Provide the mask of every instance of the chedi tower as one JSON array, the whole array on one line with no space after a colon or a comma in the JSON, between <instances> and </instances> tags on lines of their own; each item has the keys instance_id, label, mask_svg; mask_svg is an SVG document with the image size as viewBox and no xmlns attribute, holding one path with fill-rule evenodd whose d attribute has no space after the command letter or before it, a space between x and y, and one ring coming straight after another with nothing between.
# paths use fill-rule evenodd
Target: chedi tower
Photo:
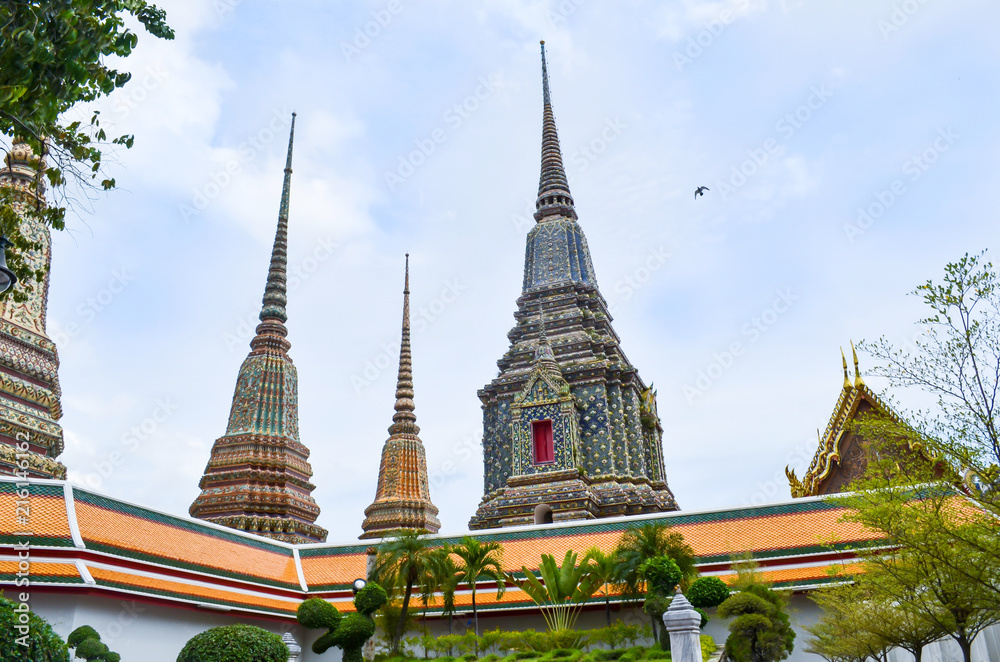
<instances>
[{"instance_id":1,"label":"chedi tower","mask_svg":"<svg viewBox=\"0 0 1000 662\"><path fill-rule=\"evenodd\" d=\"M366 508L361 539L381 538L403 530L410 530L437 533L440 528L437 507L431 502L425 452L416 423L410 340L409 285L408 254L406 258L400 355L394 416L388 431L390 435L383 446L375 501Z\"/></svg>"},{"instance_id":2,"label":"chedi tower","mask_svg":"<svg viewBox=\"0 0 1000 662\"><path fill-rule=\"evenodd\" d=\"M469 526L477 529L677 510L676 503L667 483L662 450L662 429L656 409L655 391L646 386L621 350L606 303L599 291L587 242L577 216L565 173L551 103L544 48L542 41L543 119L541 170L534 226L527 237L522 294L517 300L516 325L508 334L512 346L498 362L500 374L478 393L484 412L485 495Z\"/></svg>"},{"instance_id":3,"label":"chedi tower","mask_svg":"<svg viewBox=\"0 0 1000 662\"><path fill-rule=\"evenodd\" d=\"M241 366L234 395L226 433L215 442L200 485L202 491L189 509L192 516L234 528L292 543L324 542L328 532L314 523L320 511L311 494L315 486L311 483L312 469L308 462L309 450L299 441L296 367L288 355L286 295L287 239L294 119L293 113L277 228L256 335L250 343L251 351Z\"/></svg>"},{"instance_id":4,"label":"chedi tower","mask_svg":"<svg viewBox=\"0 0 1000 662\"><path fill-rule=\"evenodd\" d=\"M16 471L32 477L66 479L66 468L57 459L64 449L63 432L58 421L62 416L60 387L58 377L59 360L55 345L46 330L51 254L51 239L49 227L26 213L27 208L46 205L43 180L44 160L25 142L16 139L5 159L5 167L0 170L0 188L9 195L13 209L22 218L21 231L41 248L23 255L29 268L45 271L42 281L17 282L15 289L27 296L23 302L15 302L12 291L0 304L0 473L10 475Z\"/></svg>"}]
</instances>

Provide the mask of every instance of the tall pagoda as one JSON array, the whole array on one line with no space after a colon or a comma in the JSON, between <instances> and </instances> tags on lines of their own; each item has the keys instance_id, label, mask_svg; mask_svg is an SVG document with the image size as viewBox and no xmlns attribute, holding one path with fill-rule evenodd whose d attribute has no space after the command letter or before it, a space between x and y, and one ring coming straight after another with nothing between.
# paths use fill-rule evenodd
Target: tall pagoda
<instances>
[{"instance_id":1,"label":"tall pagoda","mask_svg":"<svg viewBox=\"0 0 1000 662\"><path fill-rule=\"evenodd\" d=\"M57 373L59 362L55 344L47 334L46 325L51 253L51 238L48 226L25 212L31 207L41 207L46 204L43 181L44 161L26 142L17 139L5 157L5 167L0 170L0 190L10 194L13 208L23 220L20 227L26 238L39 246L38 250L28 252L22 256L30 269L45 271L42 280L17 282L15 291L26 295L24 302L15 302L12 291L0 304L0 473L10 475L17 469L31 477L66 479L66 467L56 459L64 450L63 431L58 421L62 415L60 386Z\"/></svg>"},{"instance_id":2,"label":"tall pagoda","mask_svg":"<svg viewBox=\"0 0 1000 662\"><path fill-rule=\"evenodd\" d=\"M586 238L580 225L566 177L551 103L544 48L542 41L543 115L541 169L534 225L527 236L522 293L517 301L516 324L508 334L511 346L498 363L499 375L478 393L484 412L485 495L469 526L478 529L677 510L676 502L667 484L662 449L662 429L657 413L655 392L643 382L622 351L606 303L599 290Z\"/></svg>"},{"instance_id":3,"label":"tall pagoda","mask_svg":"<svg viewBox=\"0 0 1000 662\"><path fill-rule=\"evenodd\" d=\"M286 301L287 233L295 114L293 113L277 227L256 335L250 342L251 351L240 368L226 433L214 443L200 486L202 491L189 509L192 516L233 528L293 543L324 542L328 532L314 523L321 511L310 493L316 488L310 481L312 470L308 460L310 452L299 440L296 368L288 354Z\"/></svg>"},{"instance_id":4,"label":"tall pagoda","mask_svg":"<svg viewBox=\"0 0 1000 662\"><path fill-rule=\"evenodd\" d=\"M419 428L416 423L410 340L409 285L408 254L407 253L403 297L403 308L400 355L396 393L395 413L388 431L390 435L383 447L375 501L365 509L366 517L362 525L363 532L359 539L381 538L404 529L435 533L441 528L437 515L439 511L430 498L425 450L419 435Z\"/></svg>"}]
</instances>

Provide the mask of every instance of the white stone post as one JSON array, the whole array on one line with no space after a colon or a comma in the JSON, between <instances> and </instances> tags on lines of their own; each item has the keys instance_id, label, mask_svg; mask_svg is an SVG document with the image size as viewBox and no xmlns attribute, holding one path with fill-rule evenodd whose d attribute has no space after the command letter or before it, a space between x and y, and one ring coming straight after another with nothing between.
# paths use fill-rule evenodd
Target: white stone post
<instances>
[{"instance_id":1,"label":"white stone post","mask_svg":"<svg viewBox=\"0 0 1000 662\"><path fill-rule=\"evenodd\" d=\"M291 633L287 632L282 635L282 641L285 643L289 650L288 662L298 662L302 649L298 644L294 637Z\"/></svg>"},{"instance_id":2,"label":"white stone post","mask_svg":"<svg viewBox=\"0 0 1000 662\"><path fill-rule=\"evenodd\" d=\"M700 630L701 616L692 606L683 594L678 592L672 600L668 609L662 616L664 625L669 634L671 650L671 658L673 662L703 662L700 641Z\"/></svg>"}]
</instances>

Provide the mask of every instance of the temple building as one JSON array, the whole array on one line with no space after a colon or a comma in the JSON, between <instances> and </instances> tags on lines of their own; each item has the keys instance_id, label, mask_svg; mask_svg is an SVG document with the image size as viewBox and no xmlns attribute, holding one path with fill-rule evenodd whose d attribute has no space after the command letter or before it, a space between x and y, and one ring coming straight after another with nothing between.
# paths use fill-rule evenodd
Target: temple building
<instances>
[{"instance_id":1,"label":"temple building","mask_svg":"<svg viewBox=\"0 0 1000 662\"><path fill-rule=\"evenodd\" d=\"M16 140L5 158L6 167L0 170L0 189L12 193L14 209L24 218L20 228L29 241L36 242L40 249L23 254L30 269L44 271L43 280L18 282L14 290L26 295L24 302L15 302L12 291L0 303L0 473L12 474L16 467L35 478L66 478L66 467L57 460L64 448L63 431L58 421L62 415L60 386L57 373L59 362L56 346L46 333L46 325L51 255L51 238L48 226L23 212L29 206L42 206L46 204L43 181L44 161L24 142ZM26 442L29 450L19 450L14 446Z\"/></svg>"},{"instance_id":2,"label":"temple building","mask_svg":"<svg viewBox=\"0 0 1000 662\"><path fill-rule=\"evenodd\" d=\"M857 354L852 344L854 378L849 377L847 360L842 351L843 375L843 385L833 413L824 431L819 437L819 444L813 459L801 480L786 466L786 472L793 497L820 496L848 491L849 484L864 474L867 467L864 438L853 429L854 421L870 412L896 417L891 410L865 383L860 374Z\"/></svg>"},{"instance_id":3,"label":"temple building","mask_svg":"<svg viewBox=\"0 0 1000 662\"><path fill-rule=\"evenodd\" d=\"M292 543L323 542L328 532L315 524L320 510L310 493L316 488L309 480L312 475L308 448L299 441L297 371L288 353L286 302L287 237L294 122L293 114L277 227L256 335L250 342L251 351L241 366L234 394L226 433L215 441L200 486L202 491L189 509L192 516L237 529Z\"/></svg>"},{"instance_id":4,"label":"temple building","mask_svg":"<svg viewBox=\"0 0 1000 662\"><path fill-rule=\"evenodd\" d=\"M484 498L468 526L478 529L670 511L678 509L667 482L662 450L662 430L656 408L655 392L643 382L623 352L606 303L598 287L588 245L577 216L563 164L550 96L544 49L542 41L543 122L541 170L534 225L527 238L522 293L517 301L516 326L507 334L512 345L498 363L500 374L479 392L484 418L483 446L485 470Z\"/></svg>"},{"instance_id":5,"label":"temple building","mask_svg":"<svg viewBox=\"0 0 1000 662\"><path fill-rule=\"evenodd\" d=\"M441 522L437 519L438 509L432 502L430 497L425 450L416 423L410 340L409 287L409 270L407 253L404 284L401 343L395 406L395 412L388 430L390 436L383 446L375 500L366 509L360 539L380 538L402 530L411 530L437 534Z\"/></svg>"}]
</instances>

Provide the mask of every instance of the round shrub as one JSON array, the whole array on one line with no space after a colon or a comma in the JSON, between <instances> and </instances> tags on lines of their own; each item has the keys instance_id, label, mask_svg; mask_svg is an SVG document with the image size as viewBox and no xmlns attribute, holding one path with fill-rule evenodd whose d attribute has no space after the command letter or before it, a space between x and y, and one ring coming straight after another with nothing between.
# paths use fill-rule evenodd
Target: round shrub
<instances>
[{"instance_id":1,"label":"round shrub","mask_svg":"<svg viewBox=\"0 0 1000 662\"><path fill-rule=\"evenodd\" d=\"M640 567L639 573L641 577L647 584L647 592L663 595L671 595L683 577L683 573L675 561L668 556L659 556L645 561Z\"/></svg>"},{"instance_id":2,"label":"round shrub","mask_svg":"<svg viewBox=\"0 0 1000 662\"><path fill-rule=\"evenodd\" d=\"M686 596L693 606L697 608L707 609L718 606L728 598L730 594L730 589L723 581L716 577L701 577L694 582L686 593Z\"/></svg>"},{"instance_id":3,"label":"round shrub","mask_svg":"<svg viewBox=\"0 0 1000 662\"><path fill-rule=\"evenodd\" d=\"M88 638L79 643L75 648L75 657L87 660L95 659L110 652L108 647L97 638Z\"/></svg>"},{"instance_id":4,"label":"round shrub","mask_svg":"<svg viewBox=\"0 0 1000 662\"><path fill-rule=\"evenodd\" d=\"M66 642L69 647L75 648L88 639L93 639L100 640L100 635L94 628L88 625L84 625L77 628L68 636Z\"/></svg>"},{"instance_id":5,"label":"round shrub","mask_svg":"<svg viewBox=\"0 0 1000 662\"><path fill-rule=\"evenodd\" d=\"M339 611L329 602L320 598L310 598L301 603L297 610L297 621L305 627L310 629L325 628L336 629L341 618Z\"/></svg>"},{"instance_id":6,"label":"round shrub","mask_svg":"<svg viewBox=\"0 0 1000 662\"><path fill-rule=\"evenodd\" d=\"M15 611L16 603L0 597L0 631L3 635L0 639L0 660L7 662L69 662L70 658L66 644L51 628L47 622L31 612L26 613L27 623L21 623L21 614ZM28 625L28 632L26 636L27 647L21 646L16 640L22 636L15 627L19 625Z\"/></svg>"},{"instance_id":7,"label":"round shrub","mask_svg":"<svg viewBox=\"0 0 1000 662\"><path fill-rule=\"evenodd\" d=\"M287 662L289 651L279 636L259 627L242 624L212 628L197 635L187 642L177 658L177 662Z\"/></svg>"},{"instance_id":8,"label":"round shrub","mask_svg":"<svg viewBox=\"0 0 1000 662\"><path fill-rule=\"evenodd\" d=\"M358 592L354 599L354 604L358 612L364 615L371 615L389 600L385 589L378 584L373 582L369 582Z\"/></svg>"}]
</instances>

